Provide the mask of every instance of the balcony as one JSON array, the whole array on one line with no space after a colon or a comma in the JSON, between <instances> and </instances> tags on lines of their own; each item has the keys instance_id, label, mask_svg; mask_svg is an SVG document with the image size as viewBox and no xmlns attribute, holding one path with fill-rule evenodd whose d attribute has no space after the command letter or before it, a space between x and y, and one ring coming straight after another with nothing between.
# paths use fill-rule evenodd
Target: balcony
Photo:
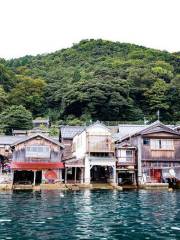
<instances>
[{"instance_id":1,"label":"balcony","mask_svg":"<svg viewBox=\"0 0 180 240\"><path fill-rule=\"evenodd\" d=\"M119 157L117 162L117 166L122 166L125 165L123 166L130 165L135 165L135 160L133 156L131 157Z\"/></svg>"}]
</instances>

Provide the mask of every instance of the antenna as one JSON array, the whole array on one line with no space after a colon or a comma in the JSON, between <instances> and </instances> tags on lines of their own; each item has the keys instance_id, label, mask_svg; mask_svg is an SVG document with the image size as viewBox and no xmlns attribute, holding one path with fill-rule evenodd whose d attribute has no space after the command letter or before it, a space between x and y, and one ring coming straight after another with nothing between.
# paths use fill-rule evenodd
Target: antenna
<instances>
[{"instance_id":1,"label":"antenna","mask_svg":"<svg viewBox=\"0 0 180 240\"><path fill-rule=\"evenodd\" d=\"M145 126L148 122L149 121L145 118L147 117L144 117L144 124Z\"/></svg>"},{"instance_id":2,"label":"antenna","mask_svg":"<svg viewBox=\"0 0 180 240\"><path fill-rule=\"evenodd\" d=\"M159 111L158 109L157 114L158 122L160 119L160 109Z\"/></svg>"}]
</instances>

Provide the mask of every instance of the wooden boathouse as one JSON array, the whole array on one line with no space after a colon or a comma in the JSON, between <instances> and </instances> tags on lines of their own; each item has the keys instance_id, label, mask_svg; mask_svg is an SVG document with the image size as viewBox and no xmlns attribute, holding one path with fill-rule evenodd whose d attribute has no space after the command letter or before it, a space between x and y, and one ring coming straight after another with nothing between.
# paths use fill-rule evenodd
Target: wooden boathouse
<instances>
[{"instance_id":1,"label":"wooden boathouse","mask_svg":"<svg viewBox=\"0 0 180 240\"><path fill-rule=\"evenodd\" d=\"M175 129L170 126L165 125L159 121L157 121L149 125L140 126L138 130L138 126L135 131L125 132L129 134L122 136L117 140L116 139L116 144L128 144L136 149L137 178L139 186L148 183L169 183L176 179L180 179L180 133ZM119 127L119 131L124 131L123 126Z\"/></svg>"},{"instance_id":2,"label":"wooden boathouse","mask_svg":"<svg viewBox=\"0 0 180 240\"><path fill-rule=\"evenodd\" d=\"M77 132L74 136L71 142L71 154L69 154L69 158L64 159L65 167L65 183L69 182L89 184L91 183L98 182L105 183L109 182L116 183L116 160L114 154L114 145L111 132L105 125L99 122L97 122Z\"/></svg>"},{"instance_id":3,"label":"wooden boathouse","mask_svg":"<svg viewBox=\"0 0 180 240\"><path fill-rule=\"evenodd\" d=\"M63 149L64 149L64 145L55 140L51 138L44 135L38 134L34 134L36 135L27 136L14 143L11 145L12 153L11 168L13 175L13 184L32 184L34 185L43 183L47 183L62 182L62 169L64 169L64 165L62 161Z\"/></svg>"}]
</instances>

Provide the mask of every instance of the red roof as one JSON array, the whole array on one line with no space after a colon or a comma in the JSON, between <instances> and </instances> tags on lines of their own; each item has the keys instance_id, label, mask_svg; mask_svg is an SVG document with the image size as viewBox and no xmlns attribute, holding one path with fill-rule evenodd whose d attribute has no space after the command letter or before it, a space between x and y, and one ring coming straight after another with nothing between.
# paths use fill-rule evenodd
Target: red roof
<instances>
[{"instance_id":1,"label":"red roof","mask_svg":"<svg viewBox=\"0 0 180 240\"><path fill-rule=\"evenodd\" d=\"M11 168L14 170L36 170L51 169L55 169L64 168L64 164L61 162L55 163L39 162L35 162L31 163L23 162L12 162L11 164Z\"/></svg>"}]
</instances>

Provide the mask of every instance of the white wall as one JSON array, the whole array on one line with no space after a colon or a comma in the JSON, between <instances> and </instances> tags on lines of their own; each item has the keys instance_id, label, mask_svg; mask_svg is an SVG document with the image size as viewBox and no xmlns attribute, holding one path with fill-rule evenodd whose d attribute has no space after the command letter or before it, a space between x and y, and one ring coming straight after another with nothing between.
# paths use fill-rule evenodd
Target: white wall
<instances>
[{"instance_id":1,"label":"white wall","mask_svg":"<svg viewBox=\"0 0 180 240\"><path fill-rule=\"evenodd\" d=\"M73 156L75 156L77 158L83 158L85 156L86 150L86 131L84 131L78 135L75 136L73 140L73 145L74 143L75 150L73 154Z\"/></svg>"},{"instance_id":2,"label":"white wall","mask_svg":"<svg viewBox=\"0 0 180 240\"><path fill-rule=\"evenodd\" d=\"M126 150L124 149L118 149L116 152L116 156L118 160L118 162L126 162Z\"/></svg>"},{"instance_id":3,"label":"white wall","mask_svg":"<svg viewBox=\"0 0 180 240\"><path fill-rule=\"evenodd\" d=\"M102 136L103 135L110 136L111 134L111 132L107 128L100 124L94 124L88 127L81 133L76 135L73 140L73 144L75 148L75 150L73 154L76 158L83 158L87 152L87 135L98 135Z\"/></svg>"}]
</instances>

